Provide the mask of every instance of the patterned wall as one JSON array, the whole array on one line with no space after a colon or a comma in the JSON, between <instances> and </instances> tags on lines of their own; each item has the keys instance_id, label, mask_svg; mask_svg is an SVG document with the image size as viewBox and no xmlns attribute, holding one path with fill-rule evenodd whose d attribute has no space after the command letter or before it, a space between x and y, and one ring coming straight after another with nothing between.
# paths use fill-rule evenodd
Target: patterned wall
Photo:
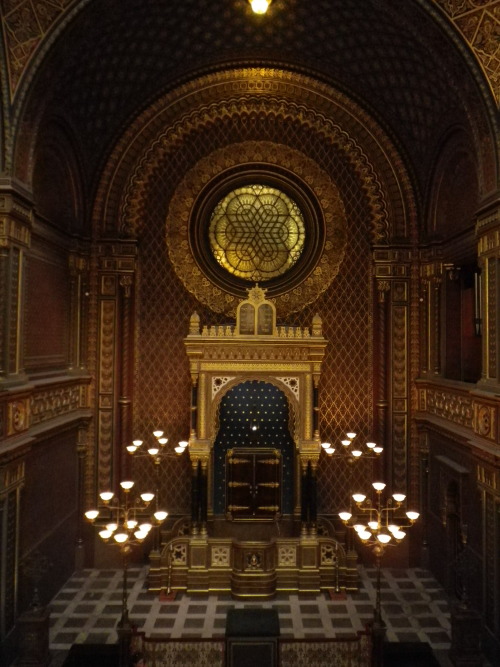
<instances>
[{"instance_id":1,"label":"patterned wall","mask_svg":"<svg viewBox=\"0 0 500 667\"><path fill-rule=\"evenodd\" d=\"M27 269L29 276L26 289L25 324L25 363L27 371L51 368L65 368L68 362L69 324L69 310L66 305L69 301L69 268L59 256L49 257L45 249L43 258L32 254L27 261Z\"/></svg>"},{"instance_id":2,"label":"patterned wall","mask_svg":"<svg viewBox=\"0 0 500 667\"><path fill-rule=\"evenodd\" d=\"M345 203L348 225L347 251L338 276L318 301L295 315L288 324L309 326L315 312L323 318L323 335L330 341L325 357L320 387L320 419L321 437L336 442L349 430L355 429L363 437L369 438L372 431L372 302L368 222L369 217L366 199L346 159L329 148L310 130L291 123L276 127L272 120L262 118L258 125L226 124L222 120L208 132L193 133L183 145L170 152L157 172L150 192L139 250L140 277L138 290L135 385L134 396L134 436L139 437L156 427L163 428L172 441L188 438L189 431L190 397L191 383L183 339L188 333L189 317L196 310L200 316L202 325L223 323L222 317L205 309L188 294L177 278L169 261L165 239L165 224L169 199L181 175L202 156L228 143L255 139L284 142L307 152L334 180ZM334 511L344 504L349 485L348 471L330 459L322 459L318 477L319 511ZM189 464L186 458L166 462L161 493L170 512L189 512L190 476L186 474ZM145 462L137 461L135 471L146 482L153 474Z\"/></svg>"}]
</instances>

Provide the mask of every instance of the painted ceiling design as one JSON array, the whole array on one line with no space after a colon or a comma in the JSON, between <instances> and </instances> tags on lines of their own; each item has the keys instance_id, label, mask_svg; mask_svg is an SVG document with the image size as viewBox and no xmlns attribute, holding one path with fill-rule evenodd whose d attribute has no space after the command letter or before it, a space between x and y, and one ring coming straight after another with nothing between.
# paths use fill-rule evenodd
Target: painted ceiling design
<instances>
[{"instance_id":1,"label":"painted ceiling design","mask_svg":"<svg viewBox=\"0 0 500 667\"><path fill-rule=\"evenodd\" d=\"M35 53L39 49L54 27L74 10L83 7L90 0L0 0L0 6L3 37L6 53L10 96L14 97L22 77ZM496 101L500 106L500 0L431 0L442 10L465 40L477 59L488 81Z\"/></svg>"}]
</instances>

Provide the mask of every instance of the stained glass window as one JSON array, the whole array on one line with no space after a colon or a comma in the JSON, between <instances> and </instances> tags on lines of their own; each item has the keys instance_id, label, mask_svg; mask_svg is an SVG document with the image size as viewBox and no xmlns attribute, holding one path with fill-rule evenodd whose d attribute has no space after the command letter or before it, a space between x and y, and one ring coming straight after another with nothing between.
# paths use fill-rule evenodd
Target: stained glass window
<instances>
[{"instance_id":1,"label":"stained glass window","mask_svg":"<svg viewBox=\"0 0 500 667\"><path fill-rule=\"evenodd\" d=\"M251 184L236 189L227 194L216 206L210 219L209 230L210 246L214 257L219 265L235 276L254 282L262 282L285 273L297 262L304 248L305 236L304 218L297 204L287 195L276 188L265 185Z\"/></svg>"}]
</instances>

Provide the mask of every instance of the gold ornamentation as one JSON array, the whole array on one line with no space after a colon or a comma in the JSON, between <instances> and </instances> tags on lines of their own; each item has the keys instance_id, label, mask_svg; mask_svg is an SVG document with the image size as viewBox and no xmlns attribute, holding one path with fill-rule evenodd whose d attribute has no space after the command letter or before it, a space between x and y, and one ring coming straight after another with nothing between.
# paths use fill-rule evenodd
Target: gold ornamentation
<instances>
[{"instance_id":1,"label":"gold ornamentation","mask_svg":"<svg viewBox=\"0 0 500 667\"><path fill-rule=\"evenodd\" d=\"M344 255L346 243L346 221L344 208L337 189L328 175L312 160L302 153L286 146L269 142L245 142L220 149L203 159L186 175L177 188L172 198L167 219L167 244L170 258L177 274L189 292L214 311L234 314L240 299L222 291L202 273L189 241L189 233L193 203L204 188L221 173L231 166L259 163L267 165L272 170L275 165L284 165L298 177L308 184L315 195L322 210L325 221L325 239L323 251L312 271L306 277L301 284L285 294L276 296L274 302L281 315L290 313L317 299L330 285L337 274Z\"/></svg>"},{"instance_id":2,"label":"gold ornamentation","mask_svg":"<svg viewBox=\"0 0 500 667\"><path fill-rule=\"evenodd\" d=\"M86 388L81 385L61 387L39 391L35 392L31 398L31 424L33 425L41 423L61 415L73 412L85 406Z\"/></svg>"},{"instance_id":3,"label":"gold ornamentation","mask_svg":"<svg viewBox=\"0 0 500 667\"><path fill-rule=\"evenodd\" d=\"M28 399L16 400L8 403L8 413L7 434L8 436L16 434L26 430L29 426L29 406Z\"/></svg>"},{"instance_id":4,"label":"gold ornamentation","mask_svg":"<svg viewBox=\"0 0 500 667\"><path fill-rule=\"evenodd\" d=\"M278 546L278 563L279 567L295 567L297 564L297 557L296 548L293 546Z\"/></svg>"},{"instance_id":5,"label":"gold ornamentation","mask_svg":"<svg viewBox=\"0 0 500 667\"><path fill-rule=\"evenodd\" d=\"M240 187L227 194L215 207L209 223L209 241L214 258L225 270L234 275L247 280L259 282L284 274L296 263L302 253L306 235L303 215L296 203L282 191L266 185L253 184Z\"/></svg>"},{"instance_id":6,"label":"gold ornamentation","mask_svg":"<svg viewBox=\"0 0 500 667\"><path fill-rule=\"evenodd\" d=\"M214 567L230 567L230 547L222 546L213 546L211 552L211 565Z\"/></svg>"},{"instance_id":7,"label":"gold ornamentation","mask_svg":"<svg viewBox=\"0 0 500 667\"><path fill-rule=\"evenodd\" d=\"M474 403L474 409L475 415L474 424L476 433L484 437L495 440L496 410L493 406L485 405Z\"/></svg>"}]
</instances>

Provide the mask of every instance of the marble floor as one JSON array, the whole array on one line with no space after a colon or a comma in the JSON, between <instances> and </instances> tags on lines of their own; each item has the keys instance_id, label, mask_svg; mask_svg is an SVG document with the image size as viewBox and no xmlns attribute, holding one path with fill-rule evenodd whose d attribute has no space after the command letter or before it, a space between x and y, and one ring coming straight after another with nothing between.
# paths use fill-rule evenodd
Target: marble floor
<instances>
[{"instance_id":1,"label":"marble floor","mask_svg":"<svg viewBox=\"0 0 500 667\"><path fill-rule=\"evenodd\" d=\"M279 594L273 601L249 602L235 601L228 595L214 595L192 596L179 593L174 601L160 601L158 594L147 592L147 568L137 568L129 570L128 603L129 616L135 626L149 635L175 638L194 637L224 637L227 611L231 608L275 608L279 615L281 636L300 638L334 637L360 631L374 615L376 570L360 567L360 590L342 600L332 600L326 592L316 595ZM86 570L72 576L50 603L51 616L50 647L53 667L62 664L72 644L76 643L111 644L117 642L116 626L122 611L122 572L118 570ZM426 642L431 646L440 664L447 667L449 663L447 656L450 645L450 626L449 603L444 592L428 571L421 569L382 569L381 586L381 610L387 629L387 640L391 642Z\"/></svg>"}]
</instances>

